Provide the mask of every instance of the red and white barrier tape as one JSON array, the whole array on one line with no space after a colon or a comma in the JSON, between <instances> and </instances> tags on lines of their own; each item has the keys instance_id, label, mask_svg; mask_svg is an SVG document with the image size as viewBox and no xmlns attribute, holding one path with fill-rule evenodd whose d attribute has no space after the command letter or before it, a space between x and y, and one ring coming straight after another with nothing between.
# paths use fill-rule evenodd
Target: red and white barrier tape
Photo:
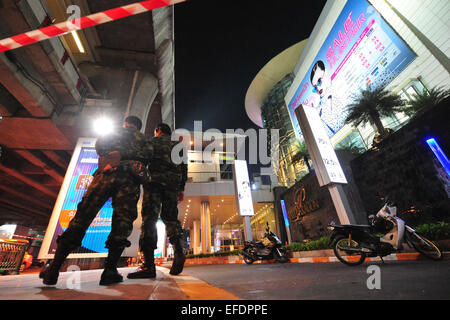
<instances>
[{"instance_id":1,"label":"red and white barrier tape","mask_svg":"<svg viewBox=\"0 0 450 320\"><path fill-rule=\"evenodd\" d=\"M186 1L187 0L148 0L104 11L69 21L63 22L28 32L8 38L0 40L0 53L11 50L48 39L62 35L75 30L79 30L110 22L149 11L166 6Z\"/></svg>"}]
</instances>

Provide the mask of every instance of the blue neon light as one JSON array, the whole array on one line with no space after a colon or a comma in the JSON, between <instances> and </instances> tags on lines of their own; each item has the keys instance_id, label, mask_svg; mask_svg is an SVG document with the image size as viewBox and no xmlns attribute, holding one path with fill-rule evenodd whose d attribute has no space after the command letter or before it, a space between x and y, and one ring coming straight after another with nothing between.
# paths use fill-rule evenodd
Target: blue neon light
<instances>
[{"instance_id":1,"label":"blue neon light","mask_svg":"<svg viewBox=\"0 0 450 320\"><path fill-rule=\"evenodd\" d=\"M282 208L284 220L285 222L285 226L288 227L289 227L289 222L288 218L285 204L284 200L280 200Z\"/></svg>"},{"instance_id":2,"label":"blue neon light","mask_svg":"<svg viewBox=\"0 0 450 320\"><path fill-rule=\"evenodd\" d=\"M434 138L431 138L426 140L427 143L445 170L448 176L449 175L450 177L450 162L448 158L444 152L442 150L439 145Z\"/></svg>"}]
</instances>

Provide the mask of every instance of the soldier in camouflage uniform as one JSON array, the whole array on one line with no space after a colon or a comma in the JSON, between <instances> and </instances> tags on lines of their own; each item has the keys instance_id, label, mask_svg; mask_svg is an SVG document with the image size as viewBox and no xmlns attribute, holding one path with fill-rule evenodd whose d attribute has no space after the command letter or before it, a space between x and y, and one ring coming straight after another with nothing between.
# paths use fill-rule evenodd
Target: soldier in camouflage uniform
<instances>
[{"instance_id":1,"label":"soldier in camouflage uniform","mask_svg":"<svg viewBox=\"0 0 450 320\"><path fill-rule=\"evenodd\" d=\"M44 284L51 285L56 284L59 274L59 270L69 253L80 246L87 229L107 200L112 197L113 212L111 230L105 245L108 250L108 256L105 263L105 268L100 281L101 286L123 281L122 277L116 270L117 263L125 247L129 247L131 243L127 240L133 230L133 222L137 217L137 203L140 192L140 182L136 175L140 167L145 167L152 153L151 145L146 144L146 137L138 131L142 128L142 123L138 117L130 116L125 119L123 127L114 135L99 138L96 143L96 150L99 156L99 169L95 172L93 180L78 206L76 214L63 234L59 236L57 240L58 246L52 263L44 267L40 275L43 280ZM107 160L112 156L111 160Z\"/></svg>"},{"instance_id":2,"label":"soldier in camouflage uniform","mask_svg":"<svg viewBox=\"0 0 450 320\"><path fill-rule=\"evenodd\" d=\"M157 247L157 234L156 223L161 210L161 220L165 223L168 238L170 242L174 247L174 260L169 274L176 275L182 272L185 260L183 241L183 233L180 221L178 219L178 201L182 201L184 196L184 189L187 178L187 163L182 163L178 165L173 162L171 158L172 149L179 143L175 141L171 141L171 130L169 126L165 124L159 124L155 130L155 135L151 141L153 152L153 157L149 163L149 170L151 181L149 184L144 184L144 191L142 217L143 221L141 231L140 246L144 256L144 263L137 272L128 274L128 278L132 279L141 278L155 278L156 274L154 262L154 251Z\"/></svg>"}]
</instances>

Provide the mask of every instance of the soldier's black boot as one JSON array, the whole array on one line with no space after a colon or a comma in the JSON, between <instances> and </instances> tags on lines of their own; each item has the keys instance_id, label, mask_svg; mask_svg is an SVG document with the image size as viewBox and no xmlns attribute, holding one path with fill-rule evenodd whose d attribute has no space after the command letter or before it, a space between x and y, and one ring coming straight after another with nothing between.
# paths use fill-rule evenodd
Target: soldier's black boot
<instances>
[{"instance_id":1,"label":"soldier's black boot","mask_svg":"<svg viewBox=\"0 0 450 320\"><path fill-rule=\"evenodd\" d=\"M149 249L145 249L143 250L144 258L144 262L139 268L136 272L130 273L127 276L127 278L132 279L141 279L156 278L156 269L154 261L154 249L150 248Z\"/></svg>"},{"instance_id":2,"label":"soldier's black boot","mask_svg":"<svg viewBox=\"0 0 450 320\"><path fill-rule=\"evenodd\" d=\"M109 285L122 282L123 278L121 274L118 273L117 268L117 264L124 249L125 248L110 248L108 252L108 257L106 258L104 271L101 276L100 285Z\"/></svg>"},{"instance_id":3,"label":"soldier's black boot","mask_svg":"<svg viewBox=\"0 0 450 320\"><path fill-rule=\"evenodd\" d=\"M46 285L56 285L59 275L60 268L71 251L72 250L62 244L59 244L56 250L53 261L51 263L47 263L43 268L39 275L39 278L43 279L43 283Z\"/></svg>"},{"instance_id":4,"label":"soldier's black boot","mask_svg":"<svg viewBox=\"0 0 450 320\"><path fill-rule=\"evenodd\" d=\"M181 237L177 237L171 241L171 242L174 247L174 260L172 264L172 266L169 273L172 275L177 275L181 273L183 269L186 258L185 256L183 244Z\"/></svg>"}]
</instances>

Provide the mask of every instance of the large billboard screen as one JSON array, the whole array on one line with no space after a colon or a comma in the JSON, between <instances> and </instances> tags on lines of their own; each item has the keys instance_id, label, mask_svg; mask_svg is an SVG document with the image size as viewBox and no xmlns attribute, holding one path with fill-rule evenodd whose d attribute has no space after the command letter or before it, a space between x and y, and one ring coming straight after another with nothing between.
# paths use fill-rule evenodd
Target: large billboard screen
<instances>
[{"instance_id":1,"label":"large billboard screen","mask_svg":"<svg viewBox=\"0 0 450 320\"><path fill-rule=\"evenodd\" d=\"M295 109L302 104L316 108L327 131L329 137L333 136L337 131L343 127L347 115L346 106L352 102L352 96L368 86L375 87L388 84L417 57L392 29L375 9L366 0L348 0L306 74L287 105L296 136L300 139L301 135L300 127L295 115Z\"/></svg>"},{"instance_id":2,"label":"large billboard screen","mask_svg":"<svg viewBox=\"0 0 450 320\"><path fill-rule=\"evenodd\" d=\"M95 149L95 143L96 139L90 138L80 138L74 152L62 186L55 205L52 215L40 252L39 258L51 258L55 251L57 246L56 241L59 235L65 231L71 219L75 216L78 204L81 200L89 185L98 166L98 156ZM113 212L111 200L110 198L101 209L89 227L82 241L82 246L71 255L78 257L106 257L107 253L105 246L105 242L110 232Z\"/></svg>"}]
</instances>

